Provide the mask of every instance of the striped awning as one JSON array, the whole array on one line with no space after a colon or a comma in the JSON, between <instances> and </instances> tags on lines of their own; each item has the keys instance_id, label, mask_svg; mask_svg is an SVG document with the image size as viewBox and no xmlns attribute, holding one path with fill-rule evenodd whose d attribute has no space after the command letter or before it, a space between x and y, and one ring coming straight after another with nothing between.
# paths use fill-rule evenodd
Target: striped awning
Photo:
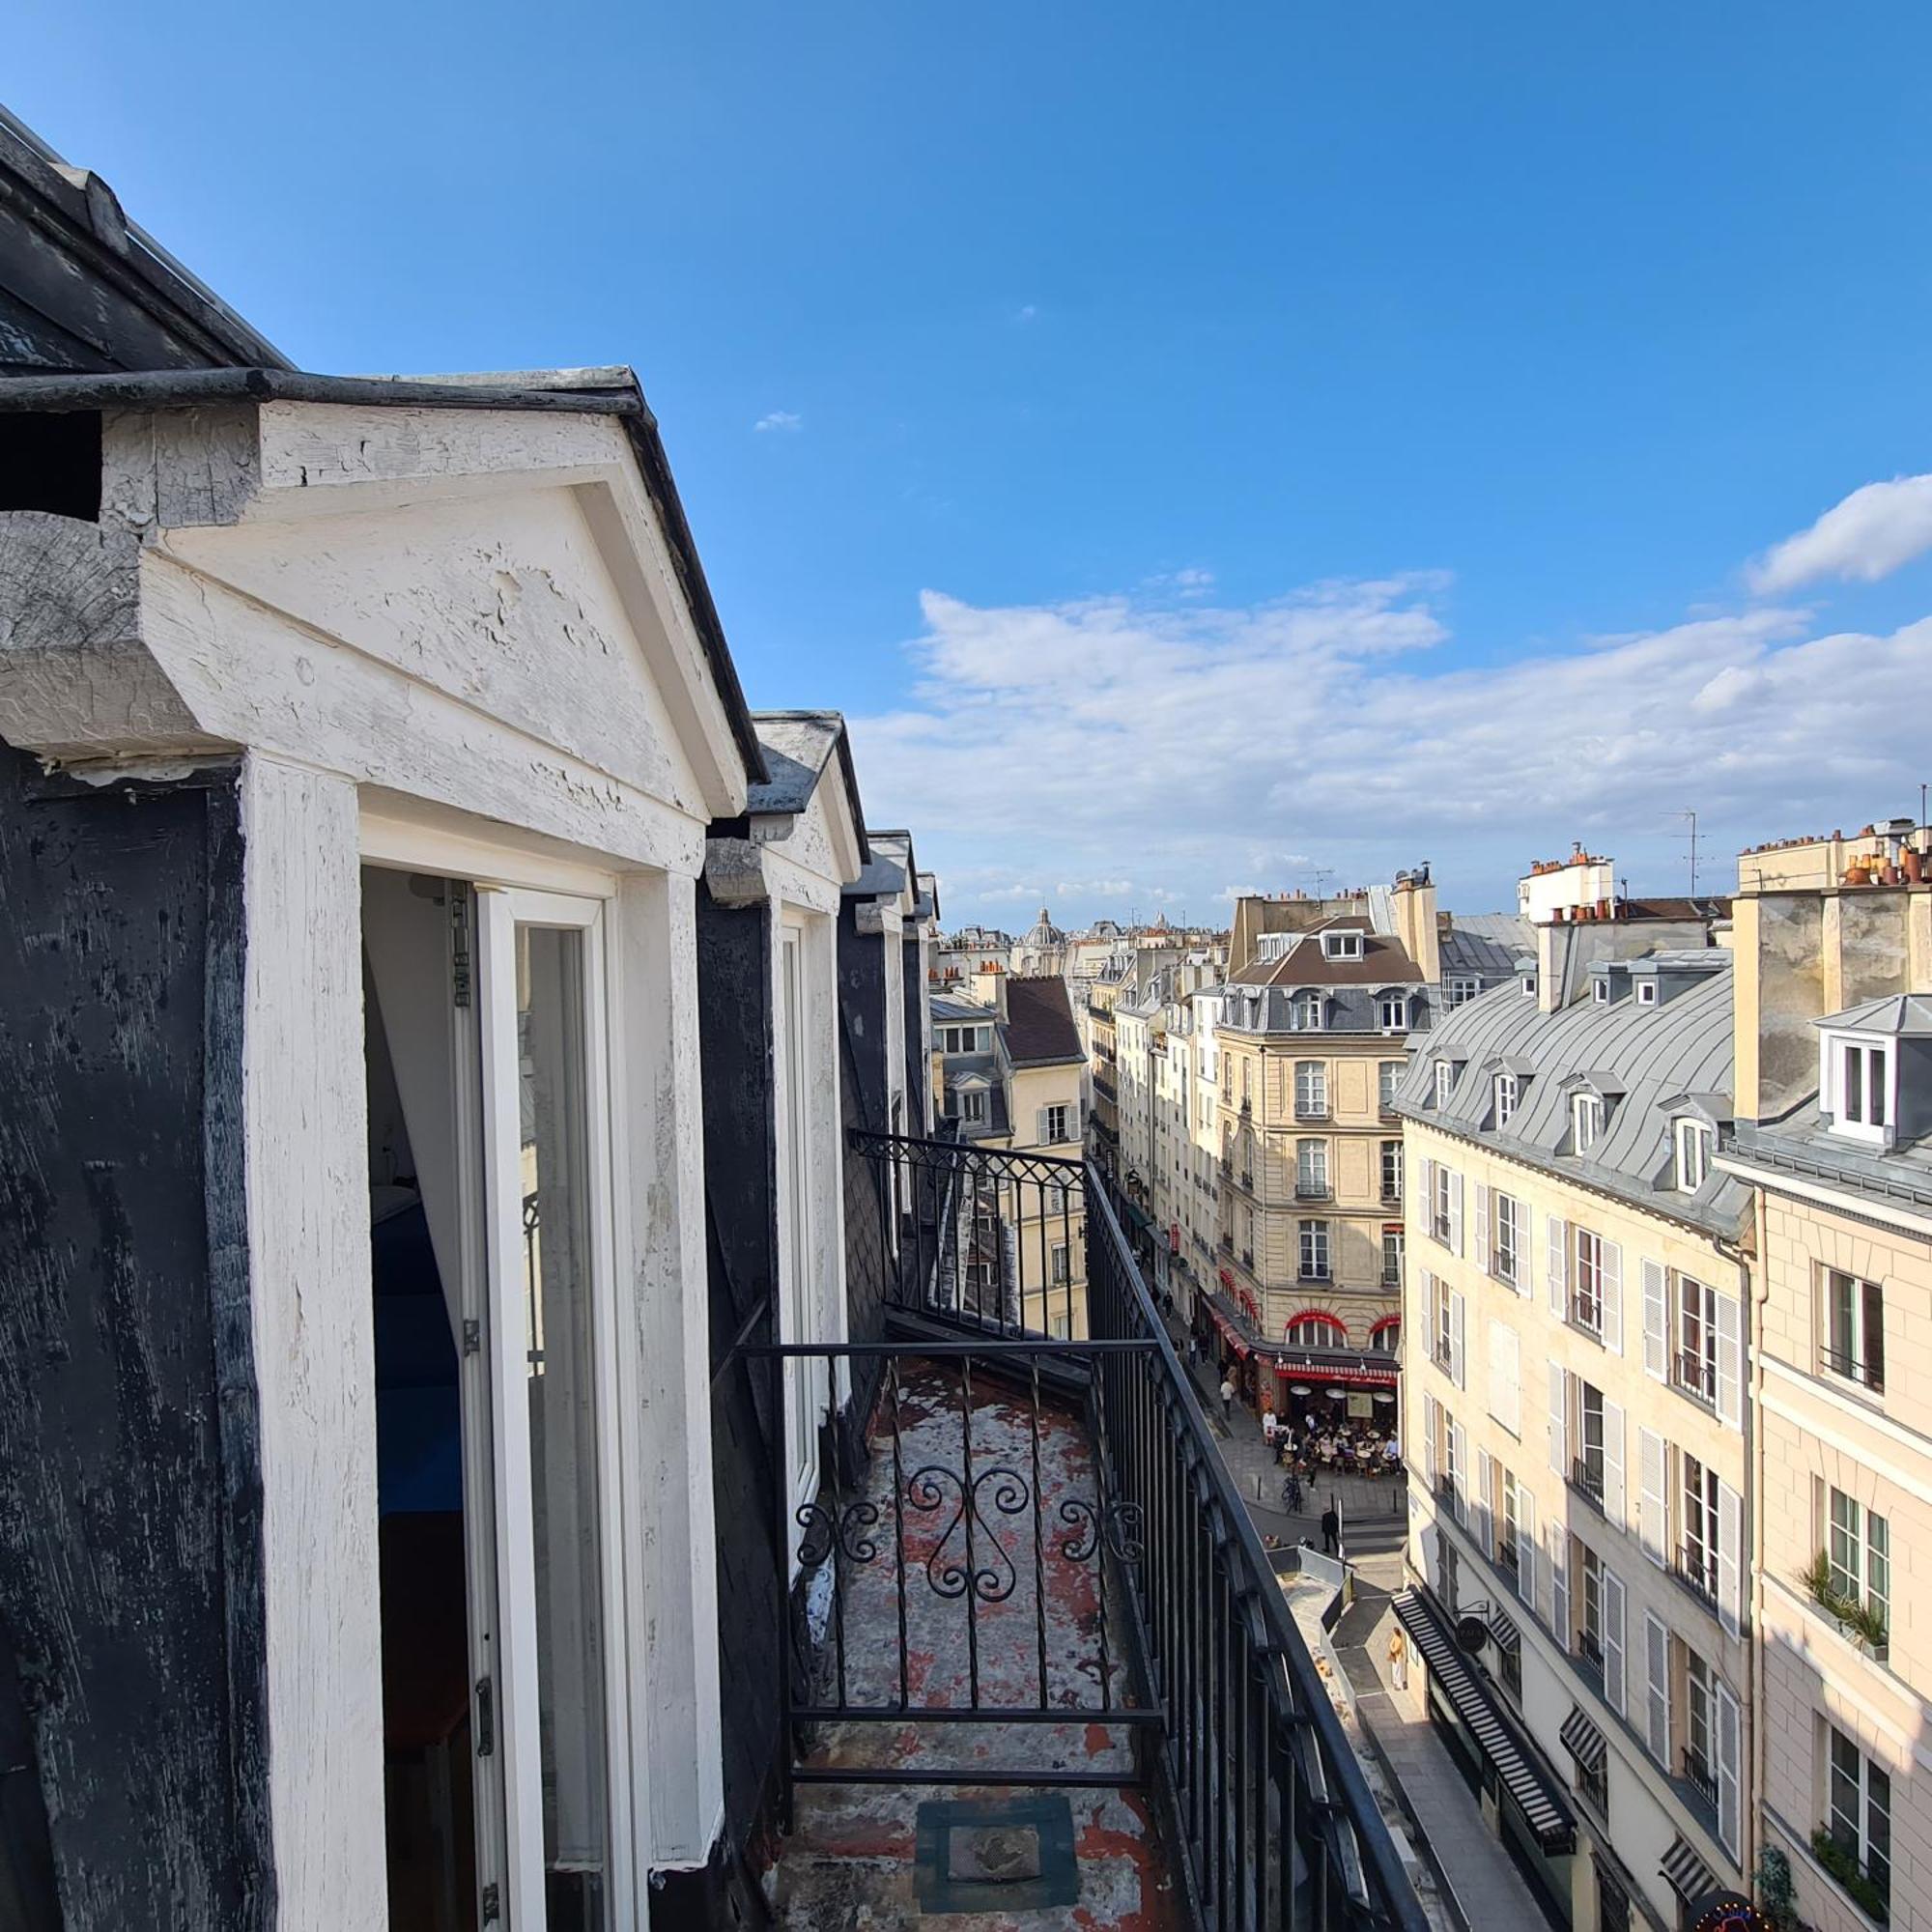
<instances>
[{"instance_id":1,"label":"striped awning","mask_svg":"<svg viewBox=\"0 0 1932 1932\"><path fill-rule=\"evenodd\" d=\"M1530 1742L1518 1731L1487 1684L1457 1644L1453 1632L1433 1600L1411 1587L1395 1595L1391 1606L1421 1656L1435 1683L1473 1737L1522 1813L1543 1851L1559 1856L1575 1849L1576 1822L1556 1776L1545 1767Z\"/></svg>"},{"instance_id":2,"label":"striped awning","mask_svg":"<svg viewBox=\"0 0 1932 1932\"><path fill-rule=\"evenodd\" d=\"M1500 1607L1492 1607L1488 1620L1492 1637L1501 1650L1516 1654L1520 1648L1520 1632L1514 1619Z\"/></svg>"},{"instance_id":3,"label":"striped awning","mask_svg":"<svg viewBox=\"0 0 1932 1932\"><path fill-rule=\"evenodd\" d=\"M1679 1897L1688 1903L1693 1903L1719 1889L1719 1880L1692 1845L1680 1835L1675 1838L1660 1864L1659 1870Z\"/></svg>"},{"instance_id":4,"label":"striped awning","mask_svg":"<svg viewBox=\"0 0 1932 1932\"><path fill-rule=\"evenodd\" d=\"M1604 1735L1580 1707L1574 1707L1560 1728L1559 1740L1582 1768L1592 1773L1601 1772L1605 1761L1607 1747Z\"/></svg>"}]
</instances>

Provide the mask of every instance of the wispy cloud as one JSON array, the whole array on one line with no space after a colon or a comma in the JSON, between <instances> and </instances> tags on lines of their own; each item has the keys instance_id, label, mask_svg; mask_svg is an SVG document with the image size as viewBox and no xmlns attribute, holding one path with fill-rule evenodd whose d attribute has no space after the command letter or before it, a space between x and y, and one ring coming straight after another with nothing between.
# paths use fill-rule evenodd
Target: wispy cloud
<instances>
[{"instance_id":1,"label":"wispy cloud","mask_svg":"<svg viewBox=\"0 0 1932 1932\"><path fill-rule=\"evenodd\" d=\"M1321 583L1260 606L1177 604L1170 591L1020 606L980 607L934 590L922 595L923 630L908 645L917 680L903 708L852 722L862 781L879 816L920 828L922 863L940 867L950 916L969 918L987 889L1029 878L1091 890L1129 882L1144 906L1157 889L1204 911L1237 879L1267 887L1367 882L1429 858L1452 907L1513 904L1511 882L1528 862L1581 837L1610 847L1625 872L1653 887L1682 884L1676 810L1697 807L1707 849L1862 820L1915 797L1923 735L1913 705L1873 700L1873 693L1917 689L1932 657L1932 617L1881 637L1821 630L1805 611L1768 604L1475 668L1441 664L1448 580L1417 575ZM1123 910L1124 894L1084 890L1055 917Z\"/></svg>"},{"instance_id":2,"label":"wispy cloud","mask_svg":"<svg viewBox=\"0 0 1932 1932\"><path fill-rule=\"evenodd\" d=\"M1870 483L1851 493L1806 528L1781 541L1747 571L1747 582L1758 595L1781 595L1823 579L1876 582L1932 548L1932 473Z\"/></svg>"},{"instance_id":3,"label":"wispy cloud","mask_svg":"<svg viewBox=\"0 0 1932 1932\"><path fill-rule=\"evenodd\" d=\"M1021 324L1031 323L1037 319L1038 311L1036 304L1028 303L1022 305L1015 311L1014 320Z\"/></svg>"},{"instance_id":4,"label":"wispy cloud","mask_svg":"<svg viewBox=\"0 0 1932 1932\"><path fill-rule=\"evenodd\" d=\"M802 414L786 411L774 411L757 419L753 426L754 431L760 433L796 433L804 427Z\"/></svg>"}]
</instances>

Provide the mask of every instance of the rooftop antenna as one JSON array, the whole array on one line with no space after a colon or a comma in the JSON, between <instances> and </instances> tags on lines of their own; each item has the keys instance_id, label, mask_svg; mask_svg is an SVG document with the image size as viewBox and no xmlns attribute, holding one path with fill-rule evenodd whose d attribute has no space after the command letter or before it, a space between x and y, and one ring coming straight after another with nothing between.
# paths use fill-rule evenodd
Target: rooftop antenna
<instances>
[{"instance_id":1,"label":"rooftop antenna","mask_svg":"<svg viewBox=\"0 0 1932 1932\"><path fill-rule=\"evenodd\" d=\"M1690 896L1694 899L1697 895L1697 811L1693 809L1686 809L1675 814L1688 822L1690 891Z\"/></svg>"},{"instance_id":2,"label":"rooftop antenna","mask_svg":"<svg viewBox=\"0 0 1932 1932\"><path fill-rule=\"evenodd\" d=\"M1316 894L1317 899L1325 899L1325 882L1334 876L1334 867L1319 867L1312 869L1317 890Z\"/></svg>"}]
</instances>

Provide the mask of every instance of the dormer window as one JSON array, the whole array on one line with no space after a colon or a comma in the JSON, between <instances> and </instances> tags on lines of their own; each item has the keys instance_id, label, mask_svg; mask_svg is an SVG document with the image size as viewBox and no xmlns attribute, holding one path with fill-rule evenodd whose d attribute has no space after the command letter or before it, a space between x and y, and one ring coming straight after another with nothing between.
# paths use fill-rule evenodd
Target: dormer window
<instances>
[{"instance_id":1,"label":"dormer window","mask_svg":"<svg viewBox=\"0 0 1932 1932\"><path fill-rule=\"evenodd\" d=\"M1448 1060L1436 1060L1434 1067L1435 1089L1435 1104L1437 1109L1446 1108L1451 1095L1454 1080L1454 1068Z\"/></svg>"},{"instance_id":2,"label":"dormer window","mask_svg":"<svg viewBox=\"0 0 1932 1932\"><path fill-rule=\"evenodd\" d=\"M1500 1072L1493 1079L1493 1124L1498 1129L1506 1125L1516 1112L1520 1096L1519 1079L1514 1073Z\"/></svg>"},{"instance_id":3,"label":"dormer window","mask_svg":"<svg viewBox=\"0 0 1932 1932\"><path fill-rule=\"evenodd\" d=\"M1598 1004L1607 1004L1611 995L1607 979L1598 976L1593 982L1593 1001Z\"/></svg>"},{"instance_id":4,"label":"dormer window","mask_svg":"<svg viewBox=\"0 0 1932 1932\"><path fill-rule=\"evenodd\" d=\"M1601 1137L1605 1122L1604 1101L1596 1094L1580 1094L1572 1097L1572 1113L1573 1151L1579 1155L1589 1151Z\"/></svg>"},{"instance_id":5,"label":"dormer window","mask_svg":"<svg viewBox=\"0 0 1932 1932\"><path fill-rule=\"evenodd\" d=\"M1520 990L1522 997L1532 998L1536 997L1537 991L1536 977L1532 974L1520 976Z\"/></svg>"},{"instance_id":6,"label":"dormer window","mask_svg":"<svg viewBox=\"0 0 1932 1932\"><path fill-rule=\"evenodd\" d=\"M1322 1023L1322 997L1316 993L1303 993L1295 997L1293 1011L1293 1025L1294 1030L1311 1031L1321 1030Z\"/></svg>"},{"instance_id":7,"label":"dormer window","mask_svg":"<svg viewBox=\"0 0 1932 1932\"><path fill-rule=\"evenodd\" d=\"M1658 1004L1658 984L1654 979L1647 979L1635 982L1635 999L1638 1006L1653 1007Z\"/></svg>"},{"instance_id":8,"label":"dormer window","mask_svg":"<svg viewBox=\"0 0 1932 1932\"><path fill-rule=\"evenodd\" d=\"M1712 1128L1704 1122L1692 1120L1681 1120L1675 1125L1675 1154L1676 1185L1679 1191L1694 1194L1704 1183L1710 1171L1715 1136Z\"/></svg>"},{"instance_id":9,"label":"dormer window","mask_svg":"<svg viewBox=\"0 0 1932 1932\"><path fill-rule=\"evenodd\" d=\"M1405 1032L1408 1023L1408 1004L1406 995L1385 993L1380 996L1378 1003L1379 1025L1383 1033Z\"/></svg>"},{"instance_id":10,"label":"dormer window","mask_svg":"<svg viewBox=\"0 0 1932 1932\"><path fill-rule=\"evenodd\" d=\"M1882 1143L1894 1122L1892 1047L1888 1039L1827 1034L1824 1038L1820 1092L1825 1109L1832 1115L1832 1131L1853 1138Z\"/></svg>"},{"instance_id":11,"label":"dormer window","mask_svg":"<svg viewBox=\"0 0 1932 1932\"><path fill-rule=\"evenodd\" d=\"M1362 934L1355 931L1322 933L1321 940L1323 957L1329 959L1360 959L1363 955Z\"/></svg>"}]
</instances>

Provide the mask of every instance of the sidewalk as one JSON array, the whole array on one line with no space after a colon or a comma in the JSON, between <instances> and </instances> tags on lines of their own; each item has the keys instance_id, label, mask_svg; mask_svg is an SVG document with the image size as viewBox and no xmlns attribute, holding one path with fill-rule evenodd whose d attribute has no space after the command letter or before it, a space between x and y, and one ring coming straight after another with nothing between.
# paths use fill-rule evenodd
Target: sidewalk
<instances>
[{"instance_id":1,"label":"sidewalk","mask_svg":"<svg viewBox=\"0 0 1932 1932\"><path fill-rule=\"evenodd\" d=\"M1356 1712L1400 1788L1402 1804L1465 1926L1481 1925L1482 1932L1549 1932L1543 1909L1490 1826L1447 1748L1426 1719L1413 1719L1394 1700L1386 1678L1388 1635L1397 1627L1383 1592L1365 1590L1336 1634L1337 1655L1354 1691Z\"/></svg>"}]
</instances>

